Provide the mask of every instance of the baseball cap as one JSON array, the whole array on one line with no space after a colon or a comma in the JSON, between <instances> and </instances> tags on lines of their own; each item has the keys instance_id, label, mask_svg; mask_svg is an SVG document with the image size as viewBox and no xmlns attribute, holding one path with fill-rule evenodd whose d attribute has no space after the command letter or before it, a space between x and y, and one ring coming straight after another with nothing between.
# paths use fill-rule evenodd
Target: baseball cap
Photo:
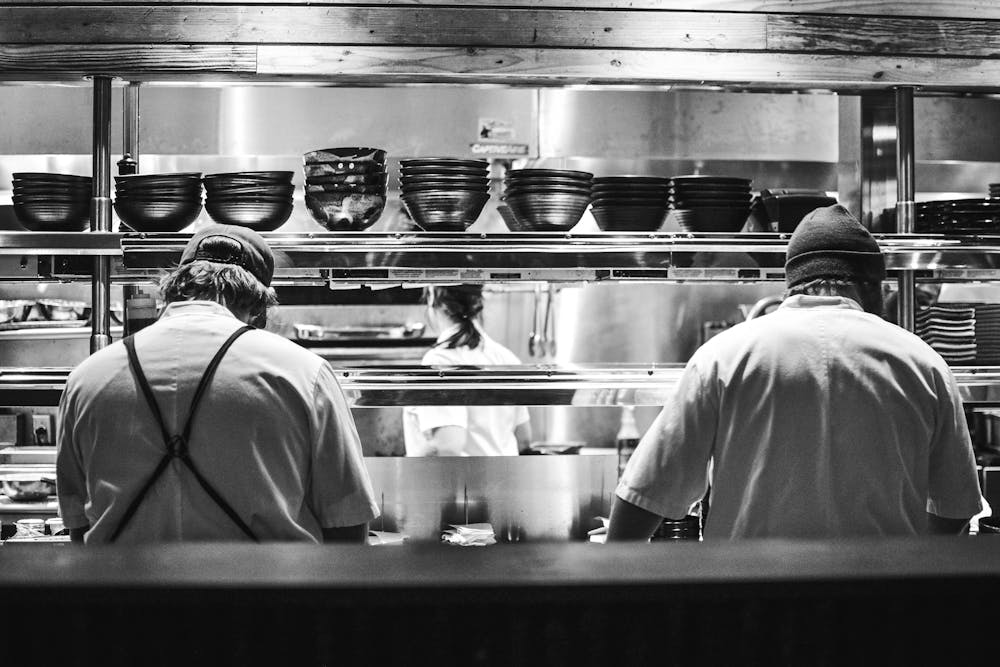
<instances>
[{"instance_id":1,"label":"baseball cap","mask_svg":"<svg viewBox=\"0 0 1000 667\"><path fill-rule=\"evenodd\" d=\"M270 285L274 271L274 256L266 241L256 232L248 228L232 225L210 224L194 234L182 252L180 263L182 266L197 260L203 260L240 266L248 271L266 286Z\"/></svg>"}]
</instances>

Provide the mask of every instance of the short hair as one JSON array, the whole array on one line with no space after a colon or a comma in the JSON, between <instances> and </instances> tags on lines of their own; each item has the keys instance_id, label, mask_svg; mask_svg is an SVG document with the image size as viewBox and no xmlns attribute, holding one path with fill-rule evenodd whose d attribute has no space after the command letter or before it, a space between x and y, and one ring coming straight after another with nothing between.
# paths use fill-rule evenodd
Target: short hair
<instances>
[{"instance_id":1,"label":"short hair","mask_svg":"<svg viewBox=\"0 0 1000 667\"><path fill-rule=\"evenodd\" d=\"M882 290L880 281L868 281L845 278L817 278L786 289L785 298L799 294L815 296L837 296L850 298L858 302L865 311L882 317L884 313L884 306Z\"/></svg>"},{"instance_id":2,"label":"short hair","mask_svg":"<svg viewBox=\"0 0 1000 667\"><path fill-rule=\"evenodd\" d=\"M249 271L237 265L200 260L196 260L175 269L164 276L158 286L166 304L183 301L204 300L217 302L233 311L249 314L251 323L258 327L266 326L268 308L277 305L278 301L273 289L264 285Z\"/></svg>"}]
</instances>

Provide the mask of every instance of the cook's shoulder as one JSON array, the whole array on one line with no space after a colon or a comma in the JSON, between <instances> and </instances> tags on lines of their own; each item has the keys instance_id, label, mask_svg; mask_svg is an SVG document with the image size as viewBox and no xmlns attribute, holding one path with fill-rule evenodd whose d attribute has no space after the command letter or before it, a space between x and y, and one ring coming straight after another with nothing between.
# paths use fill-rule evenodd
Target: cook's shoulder
<instances>
[{"instance_id":1,"label":"cook's shoulder","mask_svg":"<svg viewBox=\"0 0 1000 667\"><path fill-rule=\"evenodd\" d=\"M326 363L324 359L312 351L285 337L262 329L256 329L245 335L251 343L272 356L320 365Z\"/></svg>"}]
</instances>

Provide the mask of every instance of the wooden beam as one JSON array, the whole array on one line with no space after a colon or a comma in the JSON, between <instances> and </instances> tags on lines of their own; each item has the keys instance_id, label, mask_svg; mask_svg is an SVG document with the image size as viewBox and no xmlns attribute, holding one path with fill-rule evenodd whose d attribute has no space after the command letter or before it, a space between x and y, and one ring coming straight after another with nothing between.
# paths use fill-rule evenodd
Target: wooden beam
<instances>
[{"instance_id":1,"label":"wooden beam","mask_svg":"<svg viewBox=\"0 0 1000 667\"><path fill-rule=\"evenodd\" d=\"M216 73L237 74L254 74L257 68L256 47L251 45L93 45L58 44L41 46L0 45L0 77L9 80L16 78L29 79L41 74L52 74L60 78L100 74L120 75L129 72L146 75L168 72L175 75Z\"/></svg>"},{"instance_id":2,"label":"wooden beam","mask_svg":"<svg viewBox=\"0 0 1000 667\"><path fill-rule=\"evenodd\" d=\"M458 7L494 7L500 4L505 6L538 9L566 8L569 4L575 9L610 9L772 13L942 17L949 18L1000 19L1000 4L994 0L501 0L473 0L429 2L425 0L366 0L363 4L381 6L423 6L431 4ZM204 0L92 0L78 4L95 6L108 5L186 5L203 4ZM358 0L284 0L281 5L339 6L359 4ZM54 0L0 0L0 5L52 5ZM219 3L253 6L278 4L271 0L242 0L241 2Z\"/></svg>"},{"instance_id":3,"label":"wooden beam","mask_svg":"<svg viewBox=\"0 0 1000 667\"><path fill-rule=\"evenodd\" d=\"M613 50L531 49L397 48L261 46L258 51L258 79L292 78L338 82L343 84L382 83L472 83L521 85L597 84L604 85L638 84L659 85L682 84L713 85L759 89L823 89L849 91L887 88L902 85L945 91L1000 91L1000 60L831 55Z\"/></svg>"},{"instance_id":4,"label":"wooden beam","mask_svg":"<svg viewBox=\"0 0 1000 667\"><path fill-rule=\"evenodd\" d=\"M767 51L841 52L861 54L930 55L976 57L1000 57L1000 23L993 21L954 20L880 17L787 15L769 15L767 22Z\"/></svg>"},{"instance_id":5,"label":"wooden beam","mask_svg":"<svg viewBox=\"0 0 1000 667\"><path fill-rule=\"evenodd\" d=\"M0 7L0 43L15 44L72 43L238 43L332 44L434 46L491 46L581 48L663 48L753 50L765 48L765 15L688 12L499 9L482 7L261 6L191 5L161 6L151 5L103 7L66 6Z\"/></svg>"},{"instance_id":6,"label":"wooden beam","mask_svg":"<svg viewBox=\"0 0 1000 667\"><path fill-rule=\"evenodd\" d=\"M0 6L0 44L81 43L124 43L329 44L365 46L452 46L494 48L664 49L669 50L772 51L900 55L941 55L951 57L1000 57L1000 21L888 17L655 11L632 11L396 6L147 5L141 6Z\"/></svg>"}]
</instances>

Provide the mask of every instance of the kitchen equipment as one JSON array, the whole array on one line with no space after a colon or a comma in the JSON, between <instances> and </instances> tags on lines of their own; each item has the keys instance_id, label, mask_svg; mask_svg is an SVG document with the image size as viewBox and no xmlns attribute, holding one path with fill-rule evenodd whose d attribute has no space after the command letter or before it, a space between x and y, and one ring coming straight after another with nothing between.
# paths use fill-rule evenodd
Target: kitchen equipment
<instances>
[{"instance_id":1,"label":"kitchen equipment","mask_svg":"<svg viewBox=\"0 0 1000 667\"><path fill-rule=\"evenodd\" d=\"M1000 515L991 515L993 516L980 518L978 522L979 528L979 535L988 535L992 536L996 535L1000 535Z\"/></svg>"},{"instance_id":2,"label":"kitchen equipment","mask_svg":"<svg viewBox=\"0 0 1000 667\"><path fill-rule=\"evenodd\" d=\"M44 299L36 302L36 308L45 320L54 321L62 321L85 320L89 317L91 308L85 302L56 299Z\"/></svg>"},{"instance_id":3,"label":"kitchen equipment","mask_svg":"<svg viewBox=\"0 0 1000 667\"><path fill-rule=\"evenodd\" d=\"M425 329L425 324L420 322L413 322L400 325L394 325L379 327L372 326L368 327L355 326L349 327L326 327L317 325L299 324L293 325L296 339L302 341L346 341L362 339L369 342L374 339L383 340L397 340L421 337Z\"/></svg>"},{"instance_id":4,"label":"kitchen equipment","mask_svg":"<svg viewBox=\"0 0 1000 667\"><path fill-rule=\"evenodd\" d=\"M521 169L509 171L505 179L505 190L503 199L516 223L512 226L508 223L508 227L513 231L551 231L560 232L569 231L579 222L590 203L590 191L593 178L591 173L571 170L543 169Z\"/></svg>"},{"instance_id":5,"label":"kitchen equipment","mask_svg":"<svg viewBox=\"0 0 1000 667\"><path fill-rule=\"evenodd\" d=\"M260 231L274 231L288 220L293 209L294 186L291 182L294 175L292 171L264 171L260 172L233 172L207 175L202 179L207 195L204 209L214 221L224 224L241 226Z\"/></svg>"},{"instance_id":6,"label":"kitchen equipment","mask_svg":"<svg viewBox=\"0 0 1000 667\"><path fill-rule=\"evenodd\" d=\"M15 215L20 223L30 231L82 231L90 226L91 177L31 172L17 172L12 175L12 199Z\"/></svg>"},{"instance_id":7,"label":"kitchen equipment","mask_svg":"<svg viewBox=\"0 0 1000 667\"><path fill-rule=\"evenodd\" d=\"M784 189L762 189L751 207L751 216L764 229L775 232L792 233L804 216L816 209L836 204L837 200L824 192L815 190L782 188Z\"/></svg>"},{"instance_id":8,"label":"kitchen equipment","mask_svg":"<svg viewBox=\"0 0 1000 667\"><path fill-rule=\"evenodd\" d=\"M51 495L55 493L55 480L53 476L36 473L7 473L0 476L0 482L4 494L14 501L22 502L46 500Z\"/></svg>"},{"instance_id":9,"label":"kitchen equipment","mask_svg":"<svg viewBox=\"0 0 1000 667\"><path fill-rule=\"evenodd\" d=\"M464 231L476 221L489 198L489 164L484 160L469 160L453 158L421 158L401 160L399 183L402 203L413 222L424 231Z\"/></svg>"},{"instance_id":10,"label":"kitchen equipment","mask_svg":"<svg viewBox=\"0 0 1000 667\"><path fill-rule=\"evenodd\" d=\"M682 218L678 219L681 228L690 232L729 233L740 231L746 223L750 212L750 188L751 180L739 177L703 175L683 175L670 178L671 193L670 200L672 209L689 212Z\"/></svg>"},{"instance_id":11,"label":"kitchen equipment","mask_svg":"<svg viewBox=\"0 0 1000 667\"><path fill-rule=\"evenodd\" d=\"M312 217L329 231L361 231L373 225L383 213L386 201L387 175L385 167L386 150L367 147L341 147L322 149L306 153L303 157L305 181L305 203Z\"/></svg>"},{"instance_id":12,"label":"kitchen equipment","mask_svg":"<svg viewBox=\"0 0 1000 667\"><path fill-rule=\"evenodd\" d=\"M197 219L202 210L202 195L201 172L182 172L166 174L140 174L115 177L116 193L114 208L122 222L132 230L140 232L177 232L187 227Z\"/></svg>"},{"instance_id":13,"label":"kitchen equipment","mask_svg":"<svg viewBox=\"0 0 1000 667\"><path fill-rule=\"evenodd\" d=\"M652 536L651 541L681 540L692 540L696 541L701 539L701 517L693 515L689 515L685 517L677 520L665 518L658 527Z\"/></svg>"},{"instance_id":14,"label":"kitchen equipment","mask_svg":"<svg viewBox=\"0 0 1000 667\"><path fill-rule=\"evenodd\" d=\"M0 324L9 323L21 322L27 319L31 310L34 306L34 302L29 300L0 300Z\"/></svg>"},{"instance_id":15,"label":"kitchen equipment","mask_svg":"<svg viewBox=\"0 0 1000 667\"><path fill-rule=\"evenodd\" d=\"M634 175L595 177L593 188L591 212L601 231L616 232L656 231L660 228L668 211L669 179L663 177Z\"/></svg>"}]
</instances>

